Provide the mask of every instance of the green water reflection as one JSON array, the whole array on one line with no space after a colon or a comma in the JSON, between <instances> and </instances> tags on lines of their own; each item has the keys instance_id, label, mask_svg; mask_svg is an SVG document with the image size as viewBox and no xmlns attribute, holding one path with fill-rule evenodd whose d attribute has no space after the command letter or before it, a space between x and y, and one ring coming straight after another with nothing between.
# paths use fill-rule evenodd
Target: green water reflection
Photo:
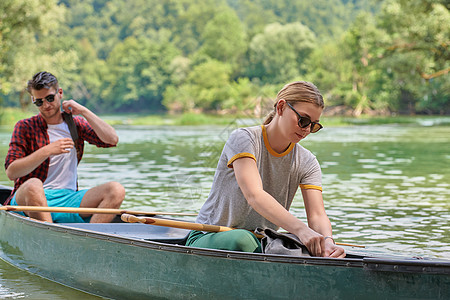
<instances>
[{"instance_id":1,"label":"green water reflection","mask_svg":"<svg viewBox=\"0 0 450 300\"><path fill-rule=\"evenodd\" d=\"M328 128L314 135L310 135L302 144L316 154L322 165L325 205L333 225L335 238L342 242L366 245L368 251L377 251L414 256L450 258L450 126L425 126L419 125L409 125L355 126ZM79 167L79 188L87 188L111 180L119 181L126 187L127 195L123 207L178 212L197 212L208 195L218 157L229 134L236 126L159 127L155 126L117 126L117 130L120 137L120 145L112 149L98 149L88 145L83 160ZM0 156L3 162L11 134L10 130L0 129ZM305 216L301 195L297 196L292 208L293 213L305 221ZM0 172L0 184L11 185L4 172Z\"/></svg>"}]
</instances>

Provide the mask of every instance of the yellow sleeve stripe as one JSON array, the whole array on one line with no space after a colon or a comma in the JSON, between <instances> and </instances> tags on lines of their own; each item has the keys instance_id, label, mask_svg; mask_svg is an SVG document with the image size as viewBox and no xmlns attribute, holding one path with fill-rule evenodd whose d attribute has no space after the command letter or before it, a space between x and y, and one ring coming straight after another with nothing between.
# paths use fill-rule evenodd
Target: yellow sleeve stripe
<instances>
[{"instance_id":1,"label":"yellow sleeve stripe","mask_svg":"<svg viewBox=\"0 0 450 300\"><path fill-rule=\"evenodd\" d=\"M245 157L254 159L256 163L256 159L254 155L250 153L247 153L243 152L245 153L241 153L234 155L229 161L228 160L227 167L232 168L234 167L232 165L235 160L241 158L245 158Z\"/></svg>"},{"instance_id":2,"label":"yellow sleeve stripe","mask_svg":"<svg viewBox=\"0 0 450 300\"><path fill-rule=\"evenodd\" d=\"M314 185L308 185L300 184L300 188L305 190L308 189L314 189L318 190L323 191L322 187Z\"/></svg>"}]
</instances>

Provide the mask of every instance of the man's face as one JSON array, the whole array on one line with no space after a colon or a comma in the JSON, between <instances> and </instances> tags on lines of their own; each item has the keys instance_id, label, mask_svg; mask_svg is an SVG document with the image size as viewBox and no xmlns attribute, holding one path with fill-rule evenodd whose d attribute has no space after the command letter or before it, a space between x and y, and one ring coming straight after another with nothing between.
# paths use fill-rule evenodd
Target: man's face
<instances>
[{"instance_id":1,"label":"man's face","mask_svg":"<svg viewBox=\"0 0 450 300\"><path fill-rule=\"evenodd\" d=\"M32 90L31 92L32 96L32 100L39 110L42 116L48 121L53 118L58 117L59 119L61 102L62 93L62 89L58 88L58 91L53 87L49 89L44 88L39 90Z\"/></svg>"}]
</instances>

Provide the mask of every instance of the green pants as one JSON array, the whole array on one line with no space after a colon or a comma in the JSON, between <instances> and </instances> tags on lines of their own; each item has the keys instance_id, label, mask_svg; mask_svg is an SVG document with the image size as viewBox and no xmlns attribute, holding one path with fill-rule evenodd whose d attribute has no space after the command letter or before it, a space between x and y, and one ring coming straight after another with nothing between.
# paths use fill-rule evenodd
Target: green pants
<instances>
[{"instance_id":1,"label":"green pants","mask_svg":"<svg viewBox=\"0 0 450 300\"><path fill-rule=\"evenodd\" d=\"M238 229L234 230L216 233L210 232L205 233L201 231L192 231L190 234L186 243L186 246L190 246L194 247L224 250L228 250L245 252L260 253L262 252L261 248L261 244L259 240L249 231L242 229Z\"/></svg>"}]
</instances>

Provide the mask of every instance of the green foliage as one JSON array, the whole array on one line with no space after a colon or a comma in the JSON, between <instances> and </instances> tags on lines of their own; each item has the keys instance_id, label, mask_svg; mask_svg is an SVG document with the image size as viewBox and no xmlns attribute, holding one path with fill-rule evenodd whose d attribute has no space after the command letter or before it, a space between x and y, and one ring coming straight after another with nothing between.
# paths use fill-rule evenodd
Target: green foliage
<instances>
[{"instance_id":1,"label":"green foliage","mask_svg":"<svg viewBox=\"0 0 450 300\"><path fill-rule=\"evenodd\" d=\"M325 46L327 50L316 50L309 64L308 73L320 88L325 87L330 105L347 105L353 108L355 115L373 110L382 111L394 111L411 114L416 112L437 113L449 113L449 57L450 16L448 10L439 4L420 0L414 1L390 0L384 2L379 15L361 14L346 32L341 40L334 41ZM431 75L436 77L427 79Z\"/></svg>"},{"instance_id":2,"label":"green foliage","mask_svg":"<svg viewBox=\"0 0 450 300\"><path fill-rule=\"evenodd\" d=\"M223 62L229 63L235 67L243 58L247 50L246 34L240 20L233 10L228 9L218 13L207 23L202 34L202 39L203 43L200 51L204 53L213 59Z\"/></svg>"},{"instance_id":3,"label":"green foliage","mask_svg":"<svg viewBox=\"0 0 450 300\"><path fill-rule=\"evenodd\" d=\"M177 111L192 111L197 109L208 110L221 109L220 104L228 99L230 95L229 87L231 70L229 65L212 59L193 67L191 72L187 76L185 82L177 88L172 87L168 89L165 94L163 103L172 110Z\"/></svg>"},{"instance_id":4,"label":"green foliage","mask_svg":"<svg viewBox=\"0 0 450 300\"><path fill-rule=\"evenodd\" d=\"M284 25L275 23L266 26L263 33L256 35L252 40L250 44L250 62L252 71L250 76L260 78L263 82L270 83L281 83L286 82L304 74L304 63L307 59L309 55L317 45L314 33L307 27L299 23L295 23Z\"/></svg>"},{"instance_id":5,"label":"green foliage","mask_svg":"<svg viewBox=\"0 0 450 300\"><path fill-rule=\"evenodd\" d=\"M432 103L427 107L433 112L432 106L436 107L441 112L449 112L448 107L449 95L442 92L450 90L450 80L448 74L434 78L435 82L430 84L428 76L450 68L450 18L449 9L440 4L424 0L404 1L406 0L394 1L390 0L385 3L378 18L380 27L388 38L380 45L385 48L379 66L389 72L398 92L397 110L412 113L419 109L418 103L427 103L419 100L421 99L434 100L432 94L440 94L442 101L447 103L442 106Z\"/></svg>"},{"instance_id":6,"label":"green foliage","mask_svg":"<svg viewBox=\"0 0 450 300\"><path fill-rule=\"evenodd\" d=\"M132 106L133 102L137 102L141 106L141 110L151 110L153 105L158 108L161 96L167 85L170 77L169 70L170 62L180 53L169 43L157 43L148 39L129 37L113 49L107 61L108 65L112 66L109 73L105 75L104 82L104 86L102 96L106 104L113 108Z\"/></svg>"},{"instance_id":7,"label":"green foliage","mask_svg":"<svg viewBox=\"0 0 450 300\"><path fill-rule=\"evenodd\" d=\"M36 112L34 111L23 110L15 108L10 108L6 107L8 108L3 108L0 112L0 125L5 126L9 126L13 127L19 120L27 118L32 114L36 114Z\"/></svg>"},{"instance_id":8,"label":"green foliage","mask_svg":"<svg viewBox=\"0 0 450 300\"><path fill-rule=\"evenodd\" d=\"M53 48L49 49L49 43L46 39L55 33L54 29L59 27L60 23L58 16L63 16L65 12L63 8L56 5L56 2L52 0L5 0L0 2L0 93L4 94L15 93L23 93L24 84L30 76L31 72L43 68L50 68L54 70L65 63L69 60L76 60L76 53L57 48Z\"/></svg>"},{"instance_id":9,"label":"green foliage","mask_svg":"<svg viewBox=\"0 0 450 300\"><path fill-rule=\"evenodd\" d=\"M301 79L314 82L324 94L327 106L344 106L350 108L354 115L388 112L442 114L450 113L450 49L450 16L447 1L443 0L327 0L305 1L281 0L66 0L2 0L0 4L0 105L25 107L30 101L23 89L27 80L37 71L46 70L56 74L67 98L74 98L99 112L138 111L158 112L166 110L173 112L240 112L258 110L266 98L273 98L282 85L289 81Z\"/></svg>"}]
</instances>

